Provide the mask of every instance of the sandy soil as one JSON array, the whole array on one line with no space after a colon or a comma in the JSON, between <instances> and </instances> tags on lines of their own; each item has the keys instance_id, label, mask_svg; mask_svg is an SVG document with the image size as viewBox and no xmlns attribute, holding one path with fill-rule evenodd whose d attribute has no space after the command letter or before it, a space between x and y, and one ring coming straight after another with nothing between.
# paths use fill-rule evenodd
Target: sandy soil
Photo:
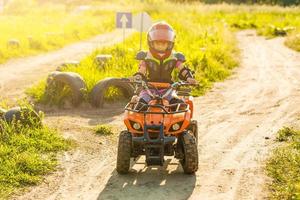
<instances>
[{"instance_id":1,"label":"sandy soil","mask_svg":"<svg viewBox=\"0 0 300 200\"><path fill-rule=\"evenodd\" d=\"M59 170L48 176L42 184L32 188L25 194L14 199L73 199L109 199L113 200L122 199L198 199L218 199L265 199L267 194L265 186L268 181L263 172L264 161L274 145L274 140L277 130L286 125L299 122L300 105L300 54L286 48L283 44L283 37L269 40L256 36L254 31L238 32L237 36L242 53L242 65L235 70L231 78L221 83L216 83L212 90L202 97L195 99L196 109L196 118L199 123L199 171L194 175L185 175L175 159L168 158L165 167L147 167L143 164L143 160L138 160L128 175L118 175L115 170L116 159L117 133L111 136L97 136L90 130L95 124L108 123L115 126L116 132L122 129L122 106L118 105L101 110L83 109L66 110L62 111L54 110L47 112L46 123L59 128L65 135L78 141L78 147L71 152L67 152L60 156L61 164ZM24 77L19 74L14 74L21 79ZM11 91L16 91L14 86Z\"/></svg>"}]
</instances>

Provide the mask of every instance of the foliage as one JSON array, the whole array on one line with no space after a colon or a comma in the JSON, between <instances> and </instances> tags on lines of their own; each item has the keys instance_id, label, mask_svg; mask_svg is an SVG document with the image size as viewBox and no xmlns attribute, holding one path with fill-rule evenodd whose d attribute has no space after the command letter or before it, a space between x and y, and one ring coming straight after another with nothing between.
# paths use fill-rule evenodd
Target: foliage
<instances>
[{"instance_id":1,"label":"foliage","mask_svg":"<svg viewBox=\"0 0 300 200\"><path fill-rule=\"evenodd\" d=\"M300 30L297 32L295 32L288 37L285 42L286 46L287 46L295 50L300 52Z\"/></svg>"},{"instance_id":2,"label":"foliage","mask_svg":"<svg viewBox=\"0 0 300 200\"><path fill-rule=\"evenodd\" d=\"M99 135L109 135L113 134L112 129L112 127L105 125L97 125L94 129L95 133Z\"/></svg>"},{"instance_id":3,"label":"foliage","mask_svg":"<svg viewBox=\"0 0 300 200\"><path fill-rule=\"evenodd\" d=\"M272 182L269 187L271 191L270 196L271 199L285 200L292 199L300 199L300 145L300 130L294 130L291 128L285 127L278 132L277 141L284 143L273 151L272 155L268 160L266 168L268 175L272 178Z\"/></svg>"},{"instance_id":4,"label":"foliage","mask_svg":"<svg viewBox=\"0 0 300 200\"><path fill-rule=\"evenodd\" d=\"M265 4L272 5L279 5L284 6L299 5L300 3L300 1L298 0L169 0L172 2L188 3L189 2L200 2L208 4L219 4L223 3L236 4L247 4L249 5L254 4L267 5Z\"/></svg>"},{"instance_id":5,"label":"foliage","mask_svg":"<svg viewBox=\"0 0 300 200\"><path fill-rule=\"evenodd\" d=\"M268 6L232 6L224 5L222 13L220 11L219 19L224 21L233 28L238 30L243 29L256 29L259 34L271 38L279 36L286 36L287 38L285 44L289 47L295 50L300 51L300 39L299 35L300 31L300 11L299 7L284 8L276 6L272 7ZM233 10L239 10L234 12Z\"/></svg>"},{"instance_id":6,"label":"foliage","mask_svg":"<svg viewBox=\"0 0 300 200\"><path fill-rule=\"evenodd\" d=\"M82 10L84 11L68 10L63 4L51 4L49 3L40 5L32 0L14 0L6 6L4 14L0 15L0 28L1 32L0 39L0 64L12 58L25 56L60 48L61 47L72 42L88 38L95 35L112 30L114 25L113 20L113 10L103 10L99 8L99 10Z\"/></svg>"},{"instance_id":7,"label":"foliage","mask_svg":"<svg viewBox=\"0 0 300 200\"><path fill-rule=\"evenodd\" d=\"M69 149L71 145L71 142L64 139L59 135L57 131L44 126L40 126L40 123L35 123L36 119L25 119L33 122L29 125L25 125L21 122L22 120L9 123L0 120L0 194L1 198L6 198L19 188L30 185L35 185L42 180L42 175L44 175L55 169L57 162L56 156L58 152ZM27 104L29 110L34 108Z\"/></svg>"},{"instance_id":8,"label":"foliage","mask_svg":"<svg viewBox=\"0 0 300 200\"><path fill-rule=\"evenodd\" d=\"M196 72L196 78L200 81L201 85L192 93L197 96L202 94L210 87L212 82L224 80L230 74L230 70L238 65L239 61L238 58L239 53L233 33L226 27L222 21L216 21L215 17L219 14L213 11L207 13L189 12L187 10L175 13L171 11L172 5L167 6L161 10L157 9L156 5L145 8L155 20L163 19L169 22L175 28L177 35L177 39L175 49L185 54L188 61L186 64ZM107 77L128 77L134 74L138 68L138 62L134 59L136 54L139 50L139 34L134 34L123 43L97 50L82 60L79 66L69 66L63 70L70 71L79 73L85 81L87 86L87 93L89 93L97 82ZM31 89L33 95L39 103L44 98L44 93L40 90L46 86L39 85ZM100 54L110 54L114 57L104 65L100 65L95 60L96 56ZM145 33L142 47L147 48ZM186 16L182 19L183 14ZM119 96L114 97L119 99ZM188 9L192 9L190 6Z\"/></svg>"}]
</instances>

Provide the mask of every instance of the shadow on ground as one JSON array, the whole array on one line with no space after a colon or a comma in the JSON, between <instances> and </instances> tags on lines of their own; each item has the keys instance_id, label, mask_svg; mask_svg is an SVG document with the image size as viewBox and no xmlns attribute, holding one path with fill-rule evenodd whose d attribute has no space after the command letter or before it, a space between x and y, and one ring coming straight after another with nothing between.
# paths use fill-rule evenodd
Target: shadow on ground
<instances>
[{"instance_id":1,"label":"shadow on ground","mask_svg":"<svg viewBox=\"0 0 300 200\"><path fill-rule=\"evenodd\" d=\"M121 102L123 103L108 104L103 107L105 108L94 108L88 105L83 105L77 108L70 108L66 109L66 108L51 107L41 106L37 107L37 109L43 111L47 117L63 117L65 116L77 118L79 117L82 118L87 119L88 123L88 125L92 125L93 127L95 125L108 123L112 121L117 117L119 117L123 112L124 114L124 108L126 104L127 103Z\"/></svg>"},{"instance_id":2,"label":"shadow on ground","mask_svg":"<svg viewBox=\"0 0 300 200\"><path fill-rule=\"evenodd\" d=\"M171 162L171 159L167 159L163 167L146 167L143 162L135 164L139 166L131 170L129 174L124 175L120 175L114 170L111 175L110 179L106 183L105 187L99 195L97 200L104 200L143 199L143 200L150 199L148 200L176 199L180 200L187 199L191 196L195 187L196 181L196 176L184 174L181 166L177 163Z\"/></svg>"}]
</instances>

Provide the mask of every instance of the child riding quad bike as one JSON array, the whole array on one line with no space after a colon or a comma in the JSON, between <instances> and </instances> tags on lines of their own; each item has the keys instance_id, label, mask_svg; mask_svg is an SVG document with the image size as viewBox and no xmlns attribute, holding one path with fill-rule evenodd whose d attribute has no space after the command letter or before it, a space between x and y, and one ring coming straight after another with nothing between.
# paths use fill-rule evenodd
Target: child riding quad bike
<instances>
[{"instance_id":1,"label":"child riding quad bike","mask_svg":"<svg viewBox=\"0 0 300 200\"><path fill-rule=\"evenodd\" d=\"M148 92L151 97L150 103L146 104L142 102L129 102L125 108L125 118L124 120L127 130L121 132L119 138L117 161L117 172L122 174L127 173L130 167L131 158L137 158L142 155L146 155L146 164L149 166L154 165L158 165L162 166L164 163L164 156L175 156L175 158L179 159L185 173L190 174L196 172L198 168L198 161L197 138L198 134L197 121L192 120L193 114L193 104L192 99L189 95L189 91L182 91L177 94L182 95L183 103L170 104L165 98L170 93L178 90L181 86L190 85L189 83L180 82L176 82L172 84L164 83L155 83L140 81L142 83L134 82L141 85ZM151 92L150 88L154 88L157 90L162 87L167 89L163 95L156 95Z\"/></svg>"},{"instance_id":2,"label":"child riding quad bike","mask_svg":"<svg viewBox=\"0 0 300 200\"><path fill-rule=\"evenodd\" d=\"M163 166L165 156L173 156L179 159L185 173L190 174L196 172L198 168L198 155L197 144L198 132L197 121L192 120L193 114L193 102L190 94L190 90L182 90L183 87L196 85L197 81L193 78L193 74L191 70L182 64L186 61L183 54L172 51L174 44L175 34L171 26L164 22L158 22L151 27L147 36L149 48L148 52L139 52L136 58L140 61L139 70L132 79L126 79L132 82L136 87L136 92L139 96L135 95L125 108L125 117L124 122L127 128L127 130L121 132L119 138L117 161L117 172L123 174L128 172L131 165L131 158L136 159L141 155L145 155L147 166L158 165ZM179 79L184 81L172 82L172 73L175 68L179 70Z\"/></svg>"}]
</instances>

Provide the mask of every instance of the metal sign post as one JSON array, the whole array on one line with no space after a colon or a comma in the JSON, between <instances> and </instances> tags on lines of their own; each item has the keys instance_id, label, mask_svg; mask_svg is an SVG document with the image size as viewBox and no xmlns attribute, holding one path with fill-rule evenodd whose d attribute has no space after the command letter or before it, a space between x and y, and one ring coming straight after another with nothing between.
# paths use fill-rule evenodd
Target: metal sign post
<instances>
[{"instance_id":1,"label":"metal sign post","mask_svg":"<svg viewBox=\"0 0 300 200\"><path fill-rule=\"evenodd\" d=\"M123 43L125 43L125 35L126 25L128 21L127 17L125 16L127 15L123 15L121 18L121 20L120 20L122 25L123 33Z\"/></svg>"},{"instance_id":2,"label":"metal sign post","mask_svg":"<svg viewBox=\"0 0 300 200\"><path fill-rule=\"evenodd\" d=\"M125 34L126 28L132 28L132 13L126 12L117 12L116 15L116 27L118 28L122 28L123 32L123 38L124 50L125 48L125 36L126 36Z\"/></svg>"},{"instance_id":3,"label":"metal sign post","mask_svg":"<svg viewBox=\"0 0 300 200\"><path fill-rule=\"evenodd\" d=\"M139 31L140 31L140 51L142 48L142 40L143 32L147 31L152 25L152 21L150 16L145 12L141 12L143 13L139 13L133 17L133 28Z\"/></svg>"},{"instance_id":4,"label":"metal sign post","mask_svg":"<svg viewBox=\"0 0 300 200\"><path fill-rule=\"evenodd\" d=\"M141 13L141 23L140 36L140 50L142 50L142 36L143 34L142 35L143 31L143 24L144 18L143 20L144 16L144 13Z\"/></svg>"}]
</instances>

